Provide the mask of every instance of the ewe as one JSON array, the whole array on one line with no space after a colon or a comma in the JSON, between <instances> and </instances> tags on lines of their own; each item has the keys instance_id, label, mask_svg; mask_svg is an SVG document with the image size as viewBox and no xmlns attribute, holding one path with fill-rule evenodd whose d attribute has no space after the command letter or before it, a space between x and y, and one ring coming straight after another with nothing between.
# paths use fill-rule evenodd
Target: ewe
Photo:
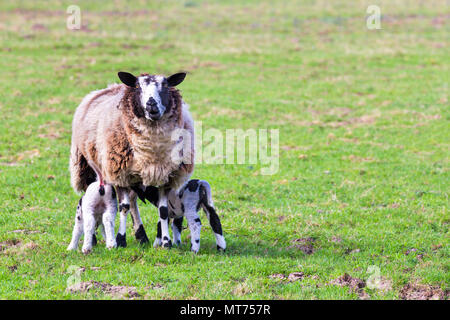
<instances>
[{"instance_id":1,"label":"ewe","mask_svg":"<svg viewBox=\"0 0 450 320\"><path fill-rule=\"evenodd\" d=\"M136 239L143 243L148 242L136 202L137 195L130 188L138 186L156 186L159 190L158 210L164 247L170 247L168 223L167 193L172 189L177 189L188 180L194 170L194 126L190 113L179 92L175 87L183 81L186 73L178 73L166 78L161 75L141 74L138 78L127 72L119 72L118 75L123 84L113 84L104 89L92 92L86 96L76 110L72 125L72 140L70 161L71 185L78 192L85 191L91 182L95 182L95 173L87 163L92 162L99 168L106 184L111 184L117 188L121 214L121 225L125 223L127 212L131 211ZM125 239L125 229L122 225L119 229L118 238ZM181 130L185 135L174 139L173 133Z\"/></svg>"}]
</instances>

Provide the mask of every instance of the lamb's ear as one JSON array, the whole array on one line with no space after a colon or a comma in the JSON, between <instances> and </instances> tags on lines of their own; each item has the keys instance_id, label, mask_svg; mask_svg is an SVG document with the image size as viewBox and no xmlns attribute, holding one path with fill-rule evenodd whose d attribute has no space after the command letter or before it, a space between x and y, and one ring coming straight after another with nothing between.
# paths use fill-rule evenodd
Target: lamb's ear
<instances>
[{"instance_id":1,"label":"lamb's ear","mask_svg":"<svg viewBox=\"0 0 450 320\"><path fill-rule=\"evenodd\" d=\"M174 87L180 84L185 78L186 77L186 73L182 73L177 73L172 75L167 78L168 85L171 87Z\"/></svg>"},{"instance_id":2,"label":"lamb's ear","mask_svg":"<svg viewBox=\"0 0 450 320\"><path fill-rule=\"evenodd\" d=\"M134 87L136 86L137 78L133 75L131 73L125 72L118 72L118 76L121 81L126 85L130 87Z\"/></svg>"}]
</instances>

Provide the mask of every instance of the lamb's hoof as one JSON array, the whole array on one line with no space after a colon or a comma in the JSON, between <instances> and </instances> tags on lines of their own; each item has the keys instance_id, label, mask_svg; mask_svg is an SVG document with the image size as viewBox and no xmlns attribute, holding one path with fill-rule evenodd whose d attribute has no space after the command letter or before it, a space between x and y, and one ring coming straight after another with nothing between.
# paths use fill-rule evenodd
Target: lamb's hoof
<instances>
[{"instance_id":1,"label":"lamb's hoof","mask_svg":"<svg viewBox=\"0 0 450 320\"><path fill-rule=\"evenodd\" d=\"M159 238L155 238L153 245L154 248L157 248L161 246L161 239Z\"/></svg>"},{"instance_id":2,"label":"lamb's hoof","mask_svg":"<svg viewBox=\"0 0 450 320\"><path fill-rule=\"evenodd\" d=\"M172 243L170 239L165 238L164 240L163 238L162 245L165 248L169 248L169 250L172 246Z\"/></svg>"},{"instance_id":3,"label":"lamb's hoof","mask_svg":"<svg viewBox=\"0 0 450 320\"><path fill-rule=\"evenodd\" d=\"M196 254L197 254L200 248L198 245L192 245L191 243L190 251Z\"/></svg>"},{"instance_id":4,"label":"lamb's hoof","mask_svg":"<svg viewBox=\"0 0 450 320\"><path fill-rule=\"evenodd\" d=\"M69 245L66 250L69 251L76 250L76 247L71 245Z\"/></svg>"},{"instance_id":5,"label":"lamb's hoof","mask_svg":"<svg viewBox=\"0 0 450 320\"><path fill-rule=\"evenodd\" d=\"M92 238L92 246L96 246L98 241L97 240L95 233Z\"/></svg>"},{"instance_id":6,"label":"lamb's hoof","mask_svg":"<svg viewBox=\"0 0 450 320\"><path fill-rule=\"evenodd\" d=\"M126 237L126 233L125 232L122 236L119 232L116 237L117 248L118 247L123 247L123 248L127 247Z\"/></svg>"},{"instance_id":7,"label":"lamb's hoof","mask_svg":"<svg viewBox=\"0 0 450 320\"><path fill-rule=\"evenodd\" d=\"M117 247L117 244L115 240L113 241L110 243L109 243L106 245L107 249L112 249Z\"/></svg>"},{"instance_id":8,"label":"lamb's hoof","mask_svg":"<svg viewBox=\"0 0 450 320\"><path fill-rule=\"evenodd\" d=\"M220 252L225 252L226 250L226 248L223 248L218 245L217 246L217 251Z\"/></svg>"},{"instance_id":9,"label":"lamb's hoof","mask_svg":"<svg viewBox=\"0 0 450 320\"><path fill-rule=\"evenodd\" d=\"M143 245L149 243L149 240L147 236L144 228L142 224L141 224L138 229L135 233L136 240L138 240L142 246Z\"/></svg>"},{"instance_id":10,"label":"lamb's hoof","mask_svg":"<svg viewBox=\"0 0 450 320\"><path fill-rule=\"evenodd\" d=\"M90 254L92 250L91 248L82 248L82 253L86 255Z\"/></svg>"}]
</instances>

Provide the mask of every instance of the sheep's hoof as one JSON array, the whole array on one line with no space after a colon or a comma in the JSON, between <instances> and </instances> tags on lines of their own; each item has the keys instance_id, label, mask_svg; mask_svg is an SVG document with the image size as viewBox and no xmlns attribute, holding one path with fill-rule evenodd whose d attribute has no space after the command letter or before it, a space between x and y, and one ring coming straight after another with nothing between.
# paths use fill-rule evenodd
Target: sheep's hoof
<instances>
[{"instance_id":1,"label":"sheep's hoof","mask_svg":"<svg viewBox=\"0 0 450 320\"><path fill-rule=\"evenodd\" d=\"M90 254L92 250L91 248L82 248L82 253L86 255Z\"/></svg>"},{"instance_id":2,"label":"sheep's hoof","mask_svg":"<svg viewBox=\"0 0 450 320\"><path fill-rule=\"evenodd\" d=\"M217 246L217 251L220 252L225 252L226 250L227 249L220 247L218 244Z\"/></svg>"},{"instance_id":3,"label":"sheep's hoof","mask_svg":"<svg viewBox=\"0 0 450 320\"><path fill-rule=\"evenodd\" d=\"M123 247L123 248L127 247L126 237L126 233L125 232L122 236L119 232L116 237L117 247Z\"/></svg>"},{"instance_id":4,"label":"sheep's hoof","mask_svg":"<svg viewBox=\"0 0 450 320\"><path fill-rule=\"evenodd\" d=\"M141 224L138 229L135 233L136 240L138 240L142 246L143 245L149 243L149 240L147 236L144 228L142 224Z\"/></svg>"}]
</instances>

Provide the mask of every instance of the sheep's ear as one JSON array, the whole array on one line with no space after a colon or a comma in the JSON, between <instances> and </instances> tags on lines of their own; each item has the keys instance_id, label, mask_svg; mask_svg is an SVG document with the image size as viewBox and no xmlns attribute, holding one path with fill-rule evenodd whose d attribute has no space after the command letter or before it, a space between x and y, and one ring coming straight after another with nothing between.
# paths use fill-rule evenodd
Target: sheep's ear
<instances>
[{"instance_id":1,"label":"sheep's ear","mask_svg":"<svg viewBox=\"0 0 450 320\"><path fill-rule=\"evenodd\" d=\"M118 72L118 76L122 82L126 85L130 87L134 87L136 86L137 78L133 75L131 73L125 72Z\"/></svg>"},{"instance_id":2,"label":"sheep's ear","mask_svg":"<svg viewBox=\"0 0 450 320\"><path fill-rule=\"evenodd\" d=\"M180 84L185 79L186 75L186 73L177 73L172 75L167 78L168 85L171 87L174 87Z\"/></svg>"}]
</instances>

